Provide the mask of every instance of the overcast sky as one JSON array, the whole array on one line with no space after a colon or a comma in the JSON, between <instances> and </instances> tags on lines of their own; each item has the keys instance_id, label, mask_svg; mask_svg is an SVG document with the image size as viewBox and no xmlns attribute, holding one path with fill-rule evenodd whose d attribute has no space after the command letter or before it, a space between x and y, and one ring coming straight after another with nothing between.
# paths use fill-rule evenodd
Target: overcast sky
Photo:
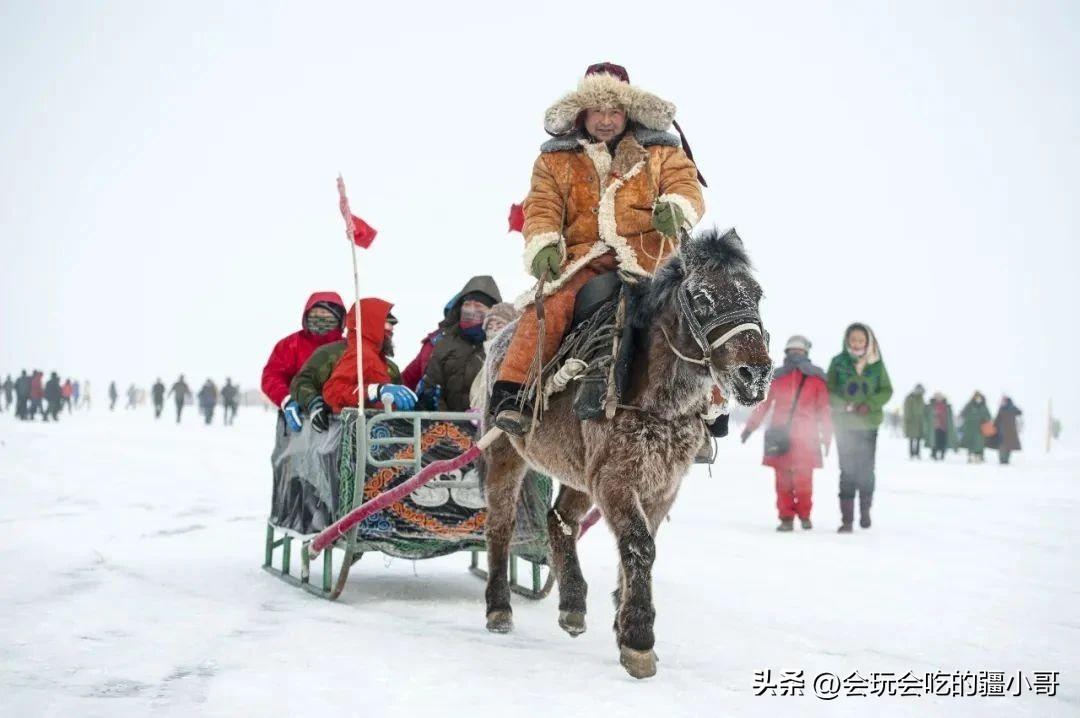
<instances>
[{"instance_id":1,"label":"overcast sky","mask_svg":"<svg viewBox=\"0 0 1080 718\"><path fill-rule=\"evenodd\" d=\"M526 289L519 235L505 232L508 206L524 197L542 133L542 113L595 61L625 64L633 82L674 102L706 180L707 223L736 227L746 242L766 292L763 314L777 344L796 331L812 338L814 360L826 366L850 320L866 321L876 330L899 400L918 381L962 404L977 387L996 400L1009 391L1043 431L1046 400L1052 395L1069 430L1080 428L1080 375L1070 363L1077 355L1080 157L1080 4L1073 2L628 3L572 6L451 3L116 3L7 1L0 8L0 373L31 366L91 379L99 397L109 379L143 385L184 372L193 384L210 375L254 386L274 341L298 328L302 302L315 289L352 295L352 267L337 207L335 176L344 173L354 211L380 230L374 248L362 254L362 291L397 303L399 360L408 361L447 300L471 274L493 274L507 296Z\"/></svg>"}]
</instances>

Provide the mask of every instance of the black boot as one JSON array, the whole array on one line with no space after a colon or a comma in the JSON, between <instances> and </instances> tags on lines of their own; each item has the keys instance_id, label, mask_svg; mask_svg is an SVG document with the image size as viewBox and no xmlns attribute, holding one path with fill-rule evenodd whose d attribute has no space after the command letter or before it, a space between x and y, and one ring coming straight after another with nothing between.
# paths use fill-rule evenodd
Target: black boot
<instances>
[{"instance_id":1,"label":"black boot","mask_svg":"<svg viewBox=\"0 0 1080 718\"><path fill-rule=\"evenodd\" d=\"M775 531L782 532L789 532L793 531L793 526L794 518L783 518L777 527Z\"/></svg>"},{"instance_id":2,"label":"black boot","mask_svg":"<svg viewBox=\"0 0 1080 718\"><path fill-rule=\"evenodd\" d=\"M489 412L494 418L494 424L498 428L513 436L521 437L528 433L531 427L532 415L532 407L522 394L522 385L513 382L497 381L492 388L492 393L489 403Z\"/></svg>"},{"instance_id":3,"label":"black boot","mask_svg":"<svg viewBox=\"0 0 1080 718\"><path fill-rule=\"evenodd\" d=\"M838 533L851 533L854 517L854 498L840 498L840 504L842 519L842 524L838 529Z\"/></svg>"},{"instance_id":4,"label":"black boot","mask_svg":"<svg viewBox=\"0 0 1080 718\"><path fill-rule=\"evenodd\" d=\"M872 502L872 495L860 494L860 520L859 524L861 528L866 529L871 528L871 523L870 510Z\"/></svg>"}]
</instances>

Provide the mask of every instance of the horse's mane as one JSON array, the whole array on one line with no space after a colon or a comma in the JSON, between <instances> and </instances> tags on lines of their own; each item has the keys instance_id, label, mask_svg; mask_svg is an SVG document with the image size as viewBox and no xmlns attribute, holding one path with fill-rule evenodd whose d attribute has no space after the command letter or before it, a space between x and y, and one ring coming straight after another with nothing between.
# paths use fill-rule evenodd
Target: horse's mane
<instances>
[{"instance_id":1,"label":"horse's mane","mask_svg":"<svg viewBox=\"0 0 1080 718\"><path fill-rule=\"evenodd\" d=\"M712 227L686 239L678 251L658 268L653 278L640 282L631 288L633 300L630 304L630 321L635 328L646 328L662 309L674 301L676 291L682 283L690 269L713 273L749 273L753 268L741 239L733 227L721 233L717 228Z\"/></svg>"}]
</instances>

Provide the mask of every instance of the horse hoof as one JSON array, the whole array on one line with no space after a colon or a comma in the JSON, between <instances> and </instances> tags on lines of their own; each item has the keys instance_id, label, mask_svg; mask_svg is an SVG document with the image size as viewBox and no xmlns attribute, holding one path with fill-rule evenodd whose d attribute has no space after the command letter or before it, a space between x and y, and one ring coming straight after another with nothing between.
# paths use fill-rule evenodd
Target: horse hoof
<instances>
[{"instance_id":1,"label":"horse hoof","mask_svg":"<svg viewBox=\"0 0 1080 718\"><path fill-rule=\"evenodd\" d=\"M642 651L623 646L620 650L620 663L632 677L639 679L653 677L656 673L657 658L653 650Z\"/></svg>"},{"instance_id":2,"label":"horse hoof","mask_svg":"<svg viewBox=\"0 0 1080 718\"><path fill-rule=\"evenodd\" d=\"M494 633L507 633L511 631L513 627L512 612L508 609L490 611L487 615L487 630Z\"/></svg>"},{"instance_id":3,"label":"horse hoof","mask_svg":"<svg viewBox=\"0 0 1080 718\"><path fill-rule=\"evenodd\" d=\"M585 613L573 611L560 611L559 616L559 626L571 636L575 637L585 632L586 628Z\"/></svg>"}]
</instances>

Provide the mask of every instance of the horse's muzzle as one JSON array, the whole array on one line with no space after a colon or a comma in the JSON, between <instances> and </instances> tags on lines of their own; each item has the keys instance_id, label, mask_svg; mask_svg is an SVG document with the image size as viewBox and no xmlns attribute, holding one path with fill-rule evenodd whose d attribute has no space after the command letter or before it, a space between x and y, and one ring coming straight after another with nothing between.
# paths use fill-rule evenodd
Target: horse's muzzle
<instances>
[{"instance_id":1,"label":"horse's muzzle","mask_svg":"<svg viewBox=\"0 0 1080 718\"><path fill-rule=\"evenodd\" d=\"M765 363L744 363L732 369L730 373L736 399L745 406L752 406L764 400L772 372L772 361Z\"/></svg>"}]
</instances>

